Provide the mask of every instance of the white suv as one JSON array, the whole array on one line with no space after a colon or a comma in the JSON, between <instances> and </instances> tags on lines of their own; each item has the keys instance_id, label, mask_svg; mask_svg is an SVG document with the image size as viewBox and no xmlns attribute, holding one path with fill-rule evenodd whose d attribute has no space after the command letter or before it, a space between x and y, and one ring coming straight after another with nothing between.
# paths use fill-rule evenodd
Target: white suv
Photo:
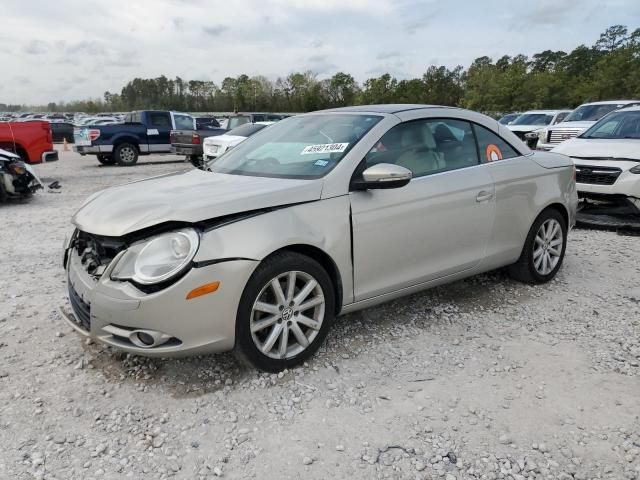
<instances>
[{"instance_id":1,"label":"white suv","mask_svg":"<svg viewBox=\"0 0 640 480\"><path fill-rule=\"evenodd\" d=\"M609 101L602 101L582 104L566 117L563 122L548 128L539 140L536 148L540 150L550 150L566 140L573 138L577 136L592 126L599 120L607 114L615 110L632 105L640 105L640 100L613 100Z\"/></svg>"},{"instance_id":2,"label":"white suv","mask_svg":"<svg viewBox=\"0 0 640 480\"><path fill-rule=\"evenodd\" d=\"M634 213L640 213L640 106L633 106L608 114L580 136L565 142L552 150L570 156L575 163L577 188L580 197L610 202L629 206Z\"/></svg>"}]
</instances>

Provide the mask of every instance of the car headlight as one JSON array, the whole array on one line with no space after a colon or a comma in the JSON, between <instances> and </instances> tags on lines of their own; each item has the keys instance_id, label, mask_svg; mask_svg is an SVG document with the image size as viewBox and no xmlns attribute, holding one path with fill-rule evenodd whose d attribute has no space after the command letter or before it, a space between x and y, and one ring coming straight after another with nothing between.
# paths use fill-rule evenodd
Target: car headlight
<instances>
[{"instance_id":1,"label":"car headlight","mask_svg":"<svg viewBox=\"0 0 640 480\"><path fill-rule=\"evenodd\" d=\"M636 174L640 174L640 164L637 165L633 167L629 170L630 172Z\"/></svg>"},{"instance_id":2,"label":"car headlight","mask_svg":"<svg viewBox=\"0 0 640 480\"><path fill-rule=\"evenodd\" d=\"M194 229L184 229L163 234L130 246L120 258L111 273L111 280L130 280L143 285L151 285L166 281L182 273L189 265L196 253L199 245L199 235Z\"/></svg>"}]
</instances>

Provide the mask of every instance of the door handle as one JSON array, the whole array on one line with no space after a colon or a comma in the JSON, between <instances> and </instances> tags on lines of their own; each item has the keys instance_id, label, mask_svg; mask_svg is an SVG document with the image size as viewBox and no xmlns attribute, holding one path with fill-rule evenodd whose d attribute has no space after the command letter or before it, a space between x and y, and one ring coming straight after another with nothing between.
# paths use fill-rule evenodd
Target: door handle
<instances>
[{"instance_id":1,"label":"door handle","mask_svg":"<svg viewBox=\"0 0 640 480\"><path fill-rule=\"evenodd\" d=\"M476 199L477 202L483 202L489 200L493 197L493 193L488 191L480 191L477 196Z\"/></svg>"}]
</instances>

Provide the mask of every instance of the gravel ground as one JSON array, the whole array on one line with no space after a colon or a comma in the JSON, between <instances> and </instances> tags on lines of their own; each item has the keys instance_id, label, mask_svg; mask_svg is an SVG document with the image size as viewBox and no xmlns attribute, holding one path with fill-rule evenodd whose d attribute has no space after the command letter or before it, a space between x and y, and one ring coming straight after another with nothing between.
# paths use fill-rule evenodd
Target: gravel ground
<instances>
[{"instance_id":1,"label":"gravel ground","mask_svg":"<svg viewBox=\"0 0 640 480\"><path fill-rule=\"evenodd\" d=\"M155 157L131 168L101 167L92 159L65 152L60 162L35 167L46 183L59 179L61 190L40 192L31 200L0 206L0 240L4 246L0 296L0 479L242 478L371 479L640 479L640 260L637 238L580 229L571 232L564 267L552 283L534 288L514 282L500 272L483 275L340 318L320 353L303 367L276 375L262 374L237 364L231 354L176 360L154 360L130 356L83 340L64 324L57 310L66 300L60 249L72 215L87 195L106 186L191 167L173 157Z\"/></svg>"}]
</instances>

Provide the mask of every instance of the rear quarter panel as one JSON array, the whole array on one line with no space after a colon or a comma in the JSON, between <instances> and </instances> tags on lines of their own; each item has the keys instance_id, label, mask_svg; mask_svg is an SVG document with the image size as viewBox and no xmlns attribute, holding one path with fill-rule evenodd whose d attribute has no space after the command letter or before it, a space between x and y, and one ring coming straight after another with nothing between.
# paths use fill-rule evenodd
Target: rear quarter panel
<instances>
[{"instance_id":1,"label":"rear quarter panel","mask_svg":"<svg viewBox=\"0 0 640 480\"><path fill-rule=\"evenodd\" d=\"M577 196L573 174L573 166L568 164L564 158L544 158L548 155L555 157L563 156L538 152L531 155L490 163L486 165L495 181L496 214L492 238L488 246L485 264L493 266L505 265L515 262L519 257L529 231L535 219L548 205L561 204L568 213L570 227L574 224ZM541 164L549 165L546 169Z\"/></svg>"},{"instance_id":2,"label":"rear quarter panel","mask_svg":"<svg viewBox=\"0 0 640 480\"><path fill-rule=\"evenodd\" d=\"M87 128L95 128L101 131L100 137L96 141L92 142L92 145L111 145L125 141L137 144L146 144L146 126L135 124L123 124L121 125L114 125L91 127Z\"/></svg>"}]
</instances>

